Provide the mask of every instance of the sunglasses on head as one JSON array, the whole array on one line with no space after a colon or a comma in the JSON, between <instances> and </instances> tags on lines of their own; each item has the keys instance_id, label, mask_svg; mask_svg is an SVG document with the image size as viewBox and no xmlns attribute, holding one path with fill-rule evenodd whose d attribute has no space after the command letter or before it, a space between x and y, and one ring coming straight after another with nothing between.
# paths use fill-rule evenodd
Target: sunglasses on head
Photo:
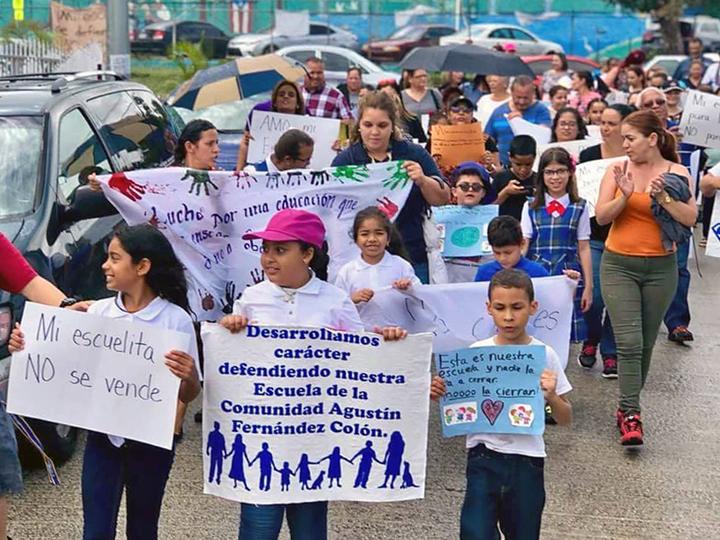
<instances>
[{"instance_id":1,"label":"sunglasses on head","mask_svg":"<svg viewBox=\"0 0 720 540\"><path fill-rule=\"evenodd\" d=\"M484 190L484 186L480 183L474 183L470 184L466 183L457 184L457 186L461 191L466 192L471 191L476 193Z\"/></svg>"}]
</instances>

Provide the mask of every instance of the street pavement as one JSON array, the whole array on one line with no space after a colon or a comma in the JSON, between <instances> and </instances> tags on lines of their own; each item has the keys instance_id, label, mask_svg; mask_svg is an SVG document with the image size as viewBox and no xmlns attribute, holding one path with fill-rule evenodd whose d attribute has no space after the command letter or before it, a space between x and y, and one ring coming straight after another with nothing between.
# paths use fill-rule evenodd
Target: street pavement
<instances>
[{"instance_id":1,"label":"street pavement","mask_svg":"<svg viewBox=\"0 0 720 540\"><path fill-rule=\"evenodd\" d=\"M575 417L571 428L549 427L546 433L549 457L545 467L547 499L543 520L543 539L705 539L720 539L720 379L720 339L718 335L720 308L720 259L700 258L703 279L699 277L693 260L690 298L695 340L688 348L668 342L664 327L656 344L652 368L643 395L643 416L646 432L646 447L639 452L626 452L620 447L614 421L618 381L602 379L598 365L591 373L583 370L571 359L567 373L575 389L570 395ZM391 504L331 503L329 515L330 539L352 540L381 539L403 540L448 539L458 538L459 511L463 500L465 459L462 439L441 439L436 407L431 407L426 496L424 500ZM237 539L238 504L202 494L201 432L189 414L185 440L179 447L166 493L160 525L161 539ZM81 450L59 470L63 486L56 488L49 485L43 471L27 473L25 494L11 499L10 534L15 540L81 539L82 513L80 492ZM124 538L124 511L120 511L119 538ZM199 400L189 408L193 412L199 408ZM284 528L282 539L290 538Z\"/></svg>"}]
</instances>

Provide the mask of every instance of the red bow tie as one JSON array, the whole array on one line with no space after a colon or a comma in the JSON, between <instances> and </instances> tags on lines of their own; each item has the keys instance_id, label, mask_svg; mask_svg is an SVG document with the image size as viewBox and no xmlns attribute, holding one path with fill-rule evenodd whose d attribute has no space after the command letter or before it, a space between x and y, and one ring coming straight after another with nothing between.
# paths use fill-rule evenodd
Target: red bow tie
<instances>
[{"instance_id":1,"label":"red bow tie","mask_svg":"<svg viewBox=\"0 0 720 540\"><path fill-rule=\"evenodd\" d=\"M546 209L547 213L552 216L555 212L560 216L562 216L566 210L565 206L556 200L552 200L547 204Z\"/></svg>"}]
</instances>

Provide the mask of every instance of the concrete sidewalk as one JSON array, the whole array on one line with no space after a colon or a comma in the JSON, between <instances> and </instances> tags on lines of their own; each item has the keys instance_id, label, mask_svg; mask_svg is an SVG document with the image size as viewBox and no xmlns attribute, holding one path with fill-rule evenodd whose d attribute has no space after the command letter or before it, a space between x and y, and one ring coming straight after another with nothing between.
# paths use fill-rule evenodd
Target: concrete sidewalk
<instances>
[{"instance_id":1,"label":"concrete sidewalk","mask_svg":"<svg viewBox=\"0 0 720 540\"><path fill-rule=\"evenodd\" d=\"M599 368L591 373L581 370L572 359L567 372L574 389L570 396L574 411L574 425L568 429L549 426L546 435L549 456L545 473L548 498L544 514L543 539L591 538L596 539L720 539L720 474L717 467L720 454L720 412L720 342L718 320L720 313L720 259L701 258L703 278L699 278L692 259L691 305L696 342L686 348L668 342L663 327L655 349L654 363L643 395L643 416L646 432L646 447L638 453L628 453L620 447L614 421L618 382L601 378ZM458 537L459 513L465 486L463 440L441 440L435 408L431 409L426 498L422 501L388 504L331 503L329 516L330 538L346 540L383 539L401 540L450 539ZM190 419L186 423L186 440L180 445L167 490L161 522L161 539L237 539L238 505L202 494L201 428ZM81 539L82 515L79 483L82 457L80 452L59 471L64 484L57 489L49 486L43 472L35 471L26 478L26 493L11 500L10 535L16 540Z\"/></svg>"}]
</instances>

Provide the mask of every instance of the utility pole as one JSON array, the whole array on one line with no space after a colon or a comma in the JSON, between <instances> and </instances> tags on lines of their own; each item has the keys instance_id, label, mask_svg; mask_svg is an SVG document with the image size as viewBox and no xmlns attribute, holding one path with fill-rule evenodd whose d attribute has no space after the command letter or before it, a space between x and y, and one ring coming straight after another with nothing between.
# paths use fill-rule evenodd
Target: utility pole
<instances>
[{"instance_id":1,"label":"utility pole","mask_svg":"<svg viewBox=\"0 0 720 540\"><path fill-rule=\"evenodd\" d=\"M107 31L108 41L107 45L109 65L110 70L114 71L126 77L130 77L131 67L130 47L129 38L129 19L128 4L127 0L107 0Z\"/></svg>"}]
</instances>

